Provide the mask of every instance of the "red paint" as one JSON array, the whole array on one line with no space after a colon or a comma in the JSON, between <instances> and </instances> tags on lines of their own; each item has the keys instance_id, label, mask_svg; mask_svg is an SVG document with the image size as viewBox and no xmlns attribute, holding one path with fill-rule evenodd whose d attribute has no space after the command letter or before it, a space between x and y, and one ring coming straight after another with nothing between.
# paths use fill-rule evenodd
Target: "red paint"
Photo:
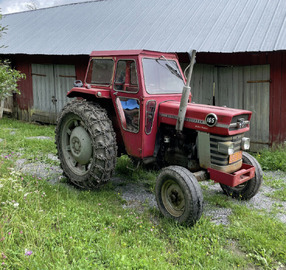
<instances>
[{"instance_id":1,"label":"red paint","mask_svg":"<svg viewBox=\"0 0 286 270\"><path fill-rule=\"evenodd\" d=\"M195 104L189 103L187 109L186 115L186 119L184 123L184 127L190 129L216 134L228 136L233 135L240 134L249 131L249 126L242 129L230 131L228 127L231 123L232 117L243 114L248 114L249 116L248 121L251 118L252 112L244 110L235 109L205 105L201 104ZM169 101L161 104L159 111L159 123L165 123L171 125L176 125L177 117L179 109L180 103L179 101ZM216 114L218 118L218 122L216 126L212 127L208 127L204 122L206 117L210 112Z\"/></svg>"},{"instance_id":2,"label":"red paint","mask_svg":"<svg viewBox=\"0 0 286 270\"><path fill-rule=\"evenodd\" d=\"M26 79L23 79L18 82L18 86L21 93L21 95L17 95L17 103L20 110L27 110L33 106L33 96L32 81L31 70L31 66L29 63L21 62L16 64L16 68L22 73L26 75Z\"/></svg>"},{"instance_id":3,"label":"red paint","mask_svg":"<svg viewBox=\"0 0 286 270\"><path fill-rule=\"evenodd\" d=\"M110 91L110 89L99 89L101 88L93 89L95 88L90 89L85 87L78 88L78 87L76 88L72 88L67 94L68 97L74 97L78 96L78 93L93 95L98 98L111 98Z\"/></svg>"},{"instance_id":4,"label":"red paint","mask_svg":"<svg viewBox=\"0 0 286 270\"><path fill-rule=\"evenodd\" d=\"M255 167L251 165L243 163L241 169L231 174L222 172L211 168L208 168L208 172L210 173L210 179L215 181L216 182L224 184L228 186L234 187L243 183L251 179L255 176Z\"/></svg>"},{"instance_id":5,"label":"red paint","mask_svg":"<svg viewBox=\"0 0 286 270\"><path fill-rule=\"evenodd\" d=\"M77 88L73 88L67 95L72 96L81 95L82 93L97 96L99 92L105 93L103 97L112 99L124 144L128 154L135 157L142 158L153 156L155 145L157 131L161 124L167 124L175 126L180 104L181 94L162 95L151 95L147 93L144 82L142 62L142 58L146 57L160 57L162 53L141 50L137 51L114 51L92 52L90 60L95 57L113 57L115 67L119 60L131 59L136 60L139 90L137 93L130 93L126 91L118 91L113 89L116 87L106 86L98 86L90 85L84 82L83 87ZM246 132L250 129L248 125L243 129L229 131L229 126L233 117L238 115L245 114L249 115L248 120L250 120L252 113L249 111L227 108L196 104L190 103L187 108L186 119L184 126L186 128L222 135L234 135ZM132 98L138 100L140 105L140 118L139 123L140 127L138 132L134 133L126 130L126 126L121 123L122 115L121 109L117 106L116 101L118 97L125 98ZM146 135L145 128L146 114L146 105L149 100L156 101L156 109L154 115L154 119L152 131ZM205 123L205 118L210 113L215 113L218 118L218 124L214 127L208 127ZM177 61L176 55L164 53L164 57L168 59L174 59ZM113 73L113 78L116 76Z\"/></svg>"},{"instance_id":6,"label":"red paint","mask_svg":"<svg viewBox=\"0 0 286 270\"><path fill-rule=\"evenodd\" d=\"M285 107L286 101L286 52L278 52L276 53L272 53L270 59L271 72L270 75L271 80L270 89L270 135L271 143L283 143L286 139L286 127L285 123L286 119L286 111Z\"/></svg>"}]
</instances>

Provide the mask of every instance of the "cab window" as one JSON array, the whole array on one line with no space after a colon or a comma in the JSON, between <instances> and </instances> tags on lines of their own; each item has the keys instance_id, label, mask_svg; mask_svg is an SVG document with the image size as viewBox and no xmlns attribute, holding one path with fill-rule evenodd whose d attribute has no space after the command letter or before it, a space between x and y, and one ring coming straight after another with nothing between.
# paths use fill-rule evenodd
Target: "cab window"
<instances>
[{"instance_id":1,"label":"cab window","mask_svg":"<svg viewBox=\"0 0 286 270\"><path fill-rule=\"evenodd\" d=\"M115 78L114 89L117 91L122 91L131 92L135 93L138 92L138 81L136 67L136 62L133 60L119 60L117 63L116 73Z\"/></svg>"},{"instance_id":2,"label":"cab window","mask_svg":"<svg viewBox=\"0 0 286 270\"><path fill-rule=\"evenodd\" d=\"M113 72L114 66L114 61L111 59L92 59L90 63L86 81L89 84L107 86L111 85L112 81Z\"/></svg>"}]
</instances>

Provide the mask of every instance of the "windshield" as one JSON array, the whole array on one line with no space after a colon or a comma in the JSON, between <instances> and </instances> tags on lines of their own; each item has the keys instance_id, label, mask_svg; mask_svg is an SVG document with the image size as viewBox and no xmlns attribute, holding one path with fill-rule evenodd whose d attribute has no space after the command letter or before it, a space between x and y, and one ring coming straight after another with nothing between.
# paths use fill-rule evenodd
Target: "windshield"
<instances>
[{"instance_id":1,"label":"windshield","mask_svg":"<svg viewBox=\"0 0 286 270\"><path fill-rule=\"evenodd\" d=\"M181 93L183 88L184 84L181 73L178 67L176 62L172 60L162 59L145 58L142 60L143 66L145 83L146 91L150 94L160 94L177 93Z\"/></svg>"}]
</instances>

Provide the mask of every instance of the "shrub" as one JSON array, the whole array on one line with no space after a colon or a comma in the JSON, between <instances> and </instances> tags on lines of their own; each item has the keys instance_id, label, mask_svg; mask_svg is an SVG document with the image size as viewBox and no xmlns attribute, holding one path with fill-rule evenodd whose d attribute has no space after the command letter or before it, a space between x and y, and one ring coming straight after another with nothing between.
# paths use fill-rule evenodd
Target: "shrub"
<instances>
[{"instance_id":1,"label":"shrub","mask_svg":"<svg viewBox=\"0 0 286 270\"><path fill-rule=\"evenodd\" d=\"M11 96L14 92L20 94L17 83L20 79L24 79L26 74L22 74L18 71L14 69L12 69L8 60L3 60L5 61L0 61L0 100L2 100L9 96Z\"/></svg>"}]
</instances>

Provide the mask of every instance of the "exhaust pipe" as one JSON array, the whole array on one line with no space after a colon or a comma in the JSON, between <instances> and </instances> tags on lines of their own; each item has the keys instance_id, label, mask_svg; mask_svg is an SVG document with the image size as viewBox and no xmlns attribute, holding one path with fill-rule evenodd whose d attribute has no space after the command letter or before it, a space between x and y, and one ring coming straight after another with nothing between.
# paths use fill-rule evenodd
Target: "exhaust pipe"
<instances>
[{"instance_id":1,"label":"exhaust pipe","mask_svg":"<svg viewBox=\"0 0 286 270\"><path fill-rule=\"evenodd\" d=\"M176 131L178 132L182 132L185 119L185 117L188 101L191 89L190 85L191 81L192 74L194 65L195 64L196 50L193 50L192 52L191 59L188 76L187 77L187 82L185 86L183 88L182 95L180 103L179 111L177 120L176 125Z\"/></svg>"}]
</instances>

